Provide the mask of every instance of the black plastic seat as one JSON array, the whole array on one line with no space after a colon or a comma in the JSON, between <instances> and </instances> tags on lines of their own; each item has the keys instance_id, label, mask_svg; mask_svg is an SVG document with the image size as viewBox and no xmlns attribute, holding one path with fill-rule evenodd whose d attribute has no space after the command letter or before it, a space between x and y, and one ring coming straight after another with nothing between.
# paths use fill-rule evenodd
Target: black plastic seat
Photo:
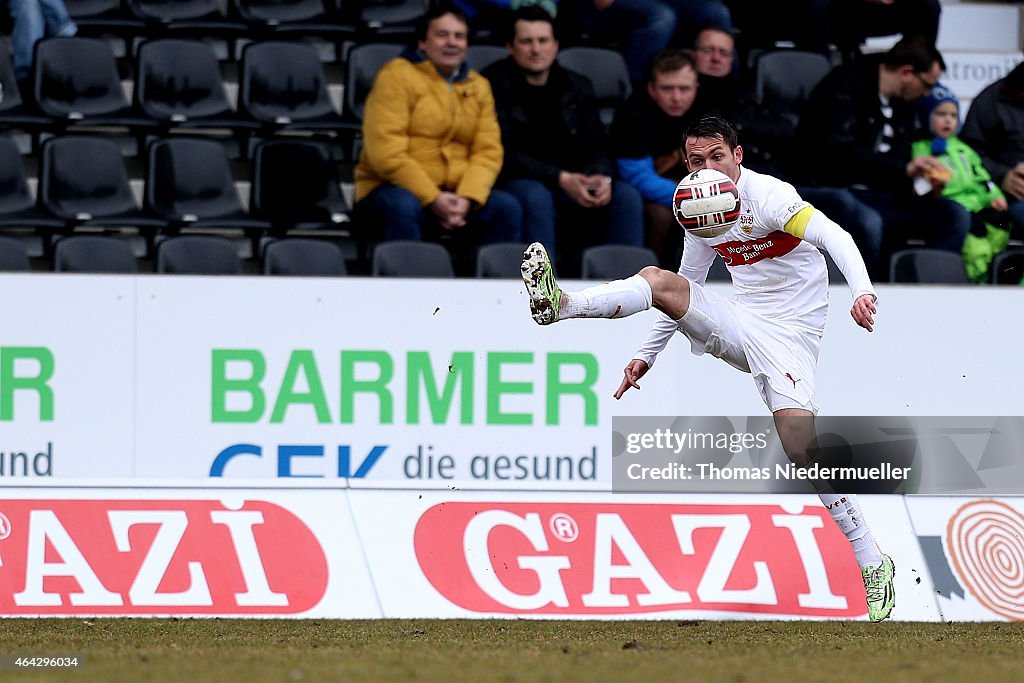
<instances>
[{"instance_id":1,"label":"black plastic seat","mask_svg":"<svg viewBox=\"0 0 1024 683\"><path fill-rule=\"evenodd\" d=\"M9 227L32 227L42 229L61 229L67 224L64 220L40 209L31 194L29 189L25 170L18 147L13 140L5 136L0 136L0 226Z\"/></svg>"},{"instance_id":2,"label":"black plastic seat","mask_svg":"<svg viewBox=\"0 0 1024 683\"><path fill-rule=\"evenodd\" d=\"M527 245L523 243L516 243L508 242L483 245L477 250L476 271L476 277L485 278L521 278L521 266Z\"/></svg>"},{"instance_id":3,"label":"black plastic seat","mask_svg":"<svg viewBox=\"0 0 1024 683\"><path fill-rule=\"evenodd\" d=\"M259 124L237 114L228 99L216 55L209 44L196 40L161 39L145 42L139 49L137 74L134 93L138 107L149 117L162 123L165 128L226 128L234 131L244 144L248 137L247 131L259 128Z\"/></svg>"},{"instance_id":4,"label":"black plastic seat","mask_svg":"<svg viewBox=\"0 0 1024 683\"><path fill-rule=\"evenodd\" d=\"M0 272L18 272L31 270L30 260L26 249L23 243L15 238L0 236Z\"/></svg>"},{"instance_id":5,"label":"black plastic seat","mask_svg":"<svg viewBox=\"0 0 1024 683\"><path fill-rule=\"evenodd\" d=\"M315 48L305 43L277 41L266 41L246 45L243 51L241 74L239 85L239 110L268 127L276 129L291 129L333 132L345 125L329 97L324 69Z\"/></svg>"},{"instance_id":6,"label":"black plastic seat","mask_svg":"<svg viewBox=\"0 0 1024 683\"><path fill-rule=\"evenodd\" d=\"M57 128L53 120L48 116L38 113L27 106L17 82L11 56L8 52L0 50L0 85L3 95L0 99L0 127L15 129L27 132L32 136L32 143L33 151L38 151L39 132ZM29 98L33 97L33 92L23 94Z\"/></svg>"},{"instance_id":7,"label":"black plastic seat","mask_svg":"<svg viewBox=\"0 0 1024 683\"><path fill-rule=\"evenodd\" d=\"M196 35L206 34L227 36L244 34L248 28L245 23L229 17L222 9L217 0L126 0L133 14L145 22L151 31L156 26L168 31L186 32Z\"/></svg>"},{"instance_id":8,"label":"black plastic seat","mask_svg":"<svg viewBox=\"0 0 1024 683\"><path fill-rule=\"evenodd\" d=\"M53 270L59 272L108 273L136 273L138 269L134 254L129 244L115 237L94 235L73 235L59 239L54 246L54 257Z\"/></svg>"},{"instance_id":9,"label":"black plastic seat","mask_svg":"<svg viewBox=\"0 0 1024 683\"><path fill-rule=\"evenodd\" d=\"M253 166L253 180L251 194L251 210L253 215L269 221L276 233L297 229L333 228L349 222L349 207L342 193L338 168L328 145L317 141L284 139L262 141L255 150Z\"/></svg>"},{"instance_id":10,"label":"black plastic seat","mask_svg":"<svg viewBox=\"0 0 1024 683\"><path fill-rule=\"evenodd\" d=\"M644 267L658 264L658 257L653 251L645 247L611 244L589 247L582 252L582 279L610 280L621 279L637 274Z\"/></svg>"},{"instance_id":11,"label":"black plastic seat","mask_svg":"<svg viewBox=\"0 0 1024 683\"><path fill-rule=\"evenodd\" d=\"M893 254L890 263L890 282L897 283L965 284L969 284L962 257L959 253L923 248L914 248L899 251Z\"/></svg>"},{"instance_id":12,"label":"black plastic seat","mask_svg":"<svg viewBox=\"0 0 1024 683\"><path fill-rule=\"evenodd\" d=\"M182 235L168 238L159 242L157 246L156 272L168 274L215 275L234 275L241 274L241 264L237 251L229 240L211 235Z\"/></svg>"},{"instance_id":13,"label":"black plastic seat","mask_svg":"<svg viewBox=\"0 0 1024 683\"><path fill-rule=\"evenodd\" d=\"M172 232L185 227L202 228L237 228L252 234L264 232L270 228L269 222L251 217L243 205L234 181L227 155L223 145L215 140L184 137L156 140L149 145L144 205L147 211L167 222Z\"/></svg>"},{"instance_id":14,"label":"black plastic seat","mask_svg":"<svg viewBox=\"0 0 1024 683\"><path fill-rule=\"evenodd\" d=\"M482 72L485 68L509 55L507 48L502 46L483 44L475 44L468 47L466 55L466 61L469 67L478 72Z\"/></svg>"},{"instance_id":15,"label":"black plastic seat","mask_svg":"<svg viewBox=\"0 0 1024 683\"><path fill-rule=\"evenodd\" d=\"M622 54L615 50L595 47L578 46L564 49L560 51L557 58L561 66L585 76L589 79L592 85L599 109L600 118L606 127L610 127L616 109L625 102L632 91L628 71Z\"/></svg>"},{"instance_id":16,"label":"black plastic seat","mask_svg":"<svg viewBox=\"0 0 1024 683\"><path fill-rule=\"evenodd\" d=\"M109 44L102 39L71 37L52 37L37 42L35 47L34 80L35 99L40 110L63 127L75 125L126 127L137 130L153 130L155 123L130 104L122 88L114 54Z\"/></svg>"},{"instance_id":17,"label":"black plastic seat","mask_svg":"<svg viewBox=\"0 0 1024 683\"><path fill-rule=\"evenodd\" d=\"M263 273L269 275L342 277L349 274L342 250L335 244L322 240L299 238L289 238L271 242L264 247L263 260Z\"/></svg>"},{"instance_id":18,"label":"black plastic seat","mask_svg":"<svg viewBox=\"0 0 1024 683\"><path fill-rule=\"evenodd\" d=\"M831 69L831 65L827 57L819 53L790 49L765 51L755 61L755 94L757 101L768 107L773 111L785 117L795 126L798 122L803 105L813 89Z\"/></svg>"},{"instance_id":19,"label":"black plastic seat","mask_svg":"<svg viewBox=\"0 0 1024 683\"><path fill-rule=\"evenodd\" d=\"M376 40L385 39L401 42L414 37L416 22L426 13L426 4L421 0L360 0L360 29L364 36L363 40Z\"/></svg>"},{"instance_id":20,"label":"black plastic seat","mask_svg":"<svg viewBox=\"0 0 1024 683\"><path fill-rule=\"evenodd\" d=\"M1008 284L1017 285L1024 284L1024 248L1010 248L996 255L991 265L991 278L993 284Z\"/></svg>"},{"instance_id":21,"label":"black plastic seat","mask_svg":"<svg viewBox=\"0 0 1024 683\"><path fill-rule=\"evenodd\" d=\"M348 120L358 123L362 122L365 109L365 102L378 72L385 63L399 56L402 52L403 46L390 43L366 43L354 47L349 51L346 63L346 74L344 92L344 114Z\"/></svg>"},{"instance_id":22,"label":"black plastic seat","mask_svg":"<svg viewBox=\"0 0 1024 683\"><path fill-rule=\"evenodd\" d=\"M42 146L40 165L38 200L41 207L62 220L68 228L78 225L98 225L116 227L133 226L150 233L165 226L166 222L146 214L141 211L131 190L125 163L118 145L110 139L91 136L72 135L48 140Z\"/></svg>"},{"instance_id":23,"label":"black plastic seat","mask_svg":"<svg viewBox=\"0 0 1024 683\"><path fill-rule=\"evenodd\" d=\"M345 22L332 1L326 3L322 0L233 0L240 17L255 29L280 35L290 33L305 35L316 35L341 41L356 38L356 26L350 22Z\"/></svg>"},{"instance_id":24,"label":"black plastic seat","mask_svg":"<svg viewBox=\"0 0 1024 683\"><path fill-rule=\"evenodd\" d=\"M113 34L127 38L140 32L145 23L122 5L121 0L63 0L69 14L78 26L78 35L92 35Z\"/></svg>"},{"instance_id":25,"label":"black plastic seat","mask_svg":"<svg viewBox=\"0 0 1024 683\"><path fill-rule=\"evenodd\" d=\"M375 276L393 277L453 278L455 274L451 256L445 247L436 243L398 240L380 243L375 247L372 261L371 274Z\"/></svg>"}]
</instances>

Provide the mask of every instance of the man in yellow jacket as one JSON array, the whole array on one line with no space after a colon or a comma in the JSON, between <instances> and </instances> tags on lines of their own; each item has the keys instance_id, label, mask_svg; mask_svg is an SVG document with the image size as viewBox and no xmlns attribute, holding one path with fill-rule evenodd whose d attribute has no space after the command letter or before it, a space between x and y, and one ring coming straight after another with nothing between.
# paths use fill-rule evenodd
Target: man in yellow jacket
<instances>
[{"instance_id":1,"label":"man in yellow jacket","mask_svg":"<svg viewBox=\"0 0 1024 683\"><path fill-rule=\"evenodd\" d=\"M504 159L492 92L488 81L465 65L468 26L464 13L443 5L429 11L418 27L418 50L408 50L381 68L366 101L363 129L363 145L355 176L355 220L388 240L438 238L445 234L465 236L468 241L489 243L522 240L522 207L512 195L492 189Z\"/></svg>"}]
</instances>

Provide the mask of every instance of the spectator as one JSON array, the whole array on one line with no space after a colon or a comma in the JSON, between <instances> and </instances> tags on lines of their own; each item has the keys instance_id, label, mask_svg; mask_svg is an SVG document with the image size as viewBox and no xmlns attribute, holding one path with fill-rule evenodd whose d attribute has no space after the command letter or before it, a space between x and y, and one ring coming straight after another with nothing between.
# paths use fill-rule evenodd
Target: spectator
<instances>
[{"instance_id":1,"label":"spectator","mask_svg":"<svg viewBox=\"0 0 1024 683\"><path fill-rule=\"evenodd\" d=\"M661 266L674 269L678 265L684 233L675 220L672 209L676 185L687 172L680 146L687 128L698 118L693 106L698 90L697 74L693 59L687 51L666 49L656 56L646 88L636 90L616 114L611 130L612 148L620 176L639 191L644 203L646 243L658 256Z\"/></svg>"},{"instance_id":2,"label":"spectator","mask_svg":"<svg viewBox=\"0 0 1024 683\"><path fill-rule=\"evenodd\" d=\"M860 53L860 46L867 37L899 34L903 36L922 35L928 43L936 44L941 8L940 0L793 0L787 5L788 12L779 12L777 4L771 3L733 0L732 5L735 18L743 32L747 47L770 47L779 41L792 41L798 49L818 52L831 57L832 45L836 45L843 57L851 57Z\"/></svg>"},{"instance_id":3,"label":"spectator","mask_svg":"<svg viewBox=\"0 0 1024 683\"><path fill-rule=\"evenodd\" d=\"M959 100L946 86L938 84L928 96L919 99L919 111L923 126L930 136L913 144L913 158L933 156L942 164L934 167L926 176L938 193L963 205L971 214L971 230L966 237L962 252L968 277L975 282L986 282L986 276L994 256L1005 249L1009 240L1007 201L1001 190L992 181L977 152L957 137L959 126Z\"/></svg>"},{"instance_id":4,"label":"spectator","mask_svg":"<svg viewBox=\"0 0 1024 683\"><path fill-rule=\"evenodd\" d=\"M750 168L785 179L789 176L796 136L795 125L799 112L776 110L768 102L758 102L751 80L738 72L734 65L736 50L732 34L724 27L710 27L699 32L694 44L694 57L700 85L695 108L704 113L716 114L728 120L744 137L744 164ZM796 189L804 199L834 218L838 224L853 235L882 233L882 218L877 211L857 200L848 189L817 187L807 184L797 184ZM869 253L861 249L870 271L878 270Z\"/></svg>"},{"instance_id":5,"label":"spectator","mask_svg":"<svg viewBox=\"0 0 1024 683\"><path fill-rule=\"evenodd\" d=\"M523 210L512 195L492 189L502 164L503 152L490 86L486 80L466 66L467 22L461 11L443 5L428 11L417 27L418 49L408 50L382 67L367 98L363 129L363 145L355 174L355 218L357 223L382 233L387 240L458 237L474 242L520 241Z\"/></svg>"},{"instance_id":6,"label":"spectator","mask_svg":"<svg viewBox=\"0 0 1024 683\"><path fill-rule=\"evenodd\" d=\"M695 31L710 25L732 26L730 10L719 0L562 0L559 11L563 19L571 29L603 43L618 42L629 70L631 81L638 87L644 87L655 54L673 44L689 44Z\"/></svg>"},{"instance_id":7,"label":"spectator","mask_svg":"<svg viewBox=\"0 0 1024 683\"><path fill-rule=\"evenodd\" d=\"M508 48L510 55L483 70L493 87L503 143L507 153L500 178L503 188L520 199L526 219L523 230L526 241L540 241L553 254L558 223L558 241L571 243L560 252L564 264L580 247L603 242L636 245L643 243L641 202L637 191L629 184L614 180L606 135L600 121L592 86L586 77L561 67L556 60L558 44L551 15L537 7L523 7L514 13Z\"/></svg>"},{"instance_id":8,"label":"spectator","mask_svg":"<svg viewBox=\"0 0 1024 683\"><path fill-rule=\"evenodd\" d=\"M1014 232L1019 231L1024 225L1024 63L1021 63L1006 76L989 85L975 97L969 110L960 135L964 142L978 152L986 169L1005 194L1008 201L1008 211Z\"/></svg>"},{"instance_id":9,"label":"spectator","mask_svg":"<svg viewBox=\"0 0 1024 683\"><path fill-rule=\"evenodd\" d=\"M919 238L932 247L960 253L971 223L967 211L954 201L930 195L918 196L913 188L914 180L939 163L932 155L911 159L911 146L916 137L914 101L934 88L945 66L936 47L917 37L901 39L887 54L863 57L833 69L811 93L798 125L798 139L804 155L821 161L802 168L806 182L835 187L853 187L854 197L876 210L882 216L882 229L854 236L870 268L880 265L884 237L893 246L904 244L907 238Z\"/></svg>"},{"instance_id":10,"label":"spectator","mask_svg":"<svg viewBox=\"0 0 1024 683\"><path fill-rule=\"evenodd\" d=\"M74 36L77 32L77 25L70 17L62 0L9 0L8 4L12 22L13 63L17 80L23 83L31 76L35 42L47 36ZM22 94L27 97L30 91L25 90Z\"/></svg>"}]
</instances>

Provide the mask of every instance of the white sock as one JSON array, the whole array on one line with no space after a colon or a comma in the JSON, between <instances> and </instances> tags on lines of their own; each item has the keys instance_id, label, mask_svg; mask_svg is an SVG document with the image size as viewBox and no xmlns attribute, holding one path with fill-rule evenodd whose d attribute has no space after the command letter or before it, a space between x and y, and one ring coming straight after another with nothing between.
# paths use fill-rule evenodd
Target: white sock
<instances>
[{"instance_id":1,"label":"white sock","mask_svg":"<svg viewBox=\"0 0 1024 683\"><path fill-rule=\"evenodd\" d=\"M834 494L818 493L819 497L830 513L833 519L849 540L853 548L858 565L863 569L868 566L878 565L883 561L882 556L864 517L861 507L855 496L851 494Z\"/></svg>"},{"instance_id":2,"label":"white sock","mask_svg":"<svg viewBox=\"0 0 1024 683\"><path fill-rule=\"evenodd\" d=\"M649 309L652 304L652 291L649 283L641 275L635 275L628 278L605 283L576 292L563 292L560 310L560 318L616 318L625 317Z\"/></svg>"}]
</instances>

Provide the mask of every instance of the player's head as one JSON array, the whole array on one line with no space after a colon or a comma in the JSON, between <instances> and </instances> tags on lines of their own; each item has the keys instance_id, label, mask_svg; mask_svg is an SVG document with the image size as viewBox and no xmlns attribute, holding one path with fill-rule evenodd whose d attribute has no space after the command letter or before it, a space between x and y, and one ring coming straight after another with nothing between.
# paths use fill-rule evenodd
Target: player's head
<instances>
[{"instance_id":1,"label":"player's head","mask_svg":"<svg viewBox=\"0 0 1024 683\"><path fill-rule=\"evenodd\" d=\"M683 143L683 154L688 170L692 172L707 168L715 169L725 174L735 182L739 180L741 163L743 158L743 149L738 143L738 136L734 127L727 120L714 116L708 116L700 119L687 129Z\"/></svg>"},{"instance_id":2,"label":"player's head","mask_svg":"<svg viewBox=\"0 0 1024 683\"><path fill-rule=\"evenodd\" d=\"M446 3L439 3L427 12L418 22L416 27L417 47L441 74L449 76L460 68L465 59L468 43L468 19L463 11Z\"/></svg>"},{"instance_id":3,"label":"player's head","mask_svg":"<svg viewBox=\"0 0 1024 683\"><path fill-rule=\"evenodd\" d=\"M937 84L942 73L945 69L945 63L940 53L934 45L923 37L911 35L902 39L887 52L882 55L879 87L881 92L888 97L896 97L905 101L911 102L926 94Z\"/></svg>"},{"instance_id":4,"label":"player's head","mask_svg":"<svg viewBox=\"0 0 1024 683\"><path fill-rule=\"evenodd\" d=\"M727 76L732 72L735 55L735 42L731 33L726 28L714 26L705 28L698 33L694 45L694 52L697 72L702 75L717 77Z\"/></svg>"},{"instance_id":5,"label":"player's head","mask_svg":"<svg viewBox=\"0 0 1024 683\"><path fill-rule=\"evenodd\" d=\"M546 76L557 56L559 46L553 19L549 13L539 6L530 5L519 8L513 13L508 33L507 48L518 67L529 75Z\"/></svg>"},{"instance_id":6,"label":"player's head","mask_svg":"<svg viewBox=\"0 0 1024 683\"><path fill-rule=\"evenodd\" d=\"M665 114L671 117L681 117L689 111L696 97L698 84L697 73L693 58L687 51L673 49L659 52L654 59L647 88L649 96Z\"/></svg>"},{"instance_id":7,"label":"player's head","mask_svg":"<svg viewBox=\"0 0 1024 683\"><path fill-rule=\"evenodd\" d=\"M956 134L959 128L959 101L949 88L939 83L925 96L918 100L918 107L921 123L934 137L946 139Z\"/></svg>"}]
</instances>

